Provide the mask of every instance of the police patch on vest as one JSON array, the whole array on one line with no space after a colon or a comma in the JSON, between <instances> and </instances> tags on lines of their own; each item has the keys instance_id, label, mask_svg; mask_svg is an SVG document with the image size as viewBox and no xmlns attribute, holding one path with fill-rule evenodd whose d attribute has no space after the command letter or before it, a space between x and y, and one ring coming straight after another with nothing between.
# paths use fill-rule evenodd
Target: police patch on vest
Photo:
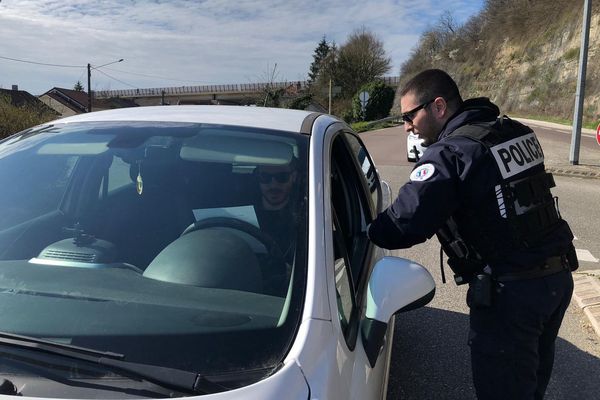
<instances>
[{"instance_id":1,"label":"police patch on vest","mask_svg":"<svg viewBox=\"0 0 600 400\"><path fill-rule=\"evenodd\" d=\"M512 140L499 144L491 148L492 153L496 161L502 176L505 179L516 175L536 165L543 163L544 158L542 149L534 133L531 133Z\"/></svg>"},{"instance_id":2,"label":"police patch on vest","mask_svg":"<svg viewBox=\"0 0 600 400\"><path fill-rule=\"evenodd\" d=\"M410 176L410 180L413 181L424 181L428 179L433 175L435 171L435 167L431 164L423 164L411 172Z\"/></svg>"}]
</instances>

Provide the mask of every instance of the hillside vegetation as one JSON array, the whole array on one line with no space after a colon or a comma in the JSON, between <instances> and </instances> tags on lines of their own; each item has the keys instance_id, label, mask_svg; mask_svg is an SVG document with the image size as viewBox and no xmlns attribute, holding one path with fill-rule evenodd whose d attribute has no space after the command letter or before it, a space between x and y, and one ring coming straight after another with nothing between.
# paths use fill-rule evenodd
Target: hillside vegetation
<instances>
[{"instance_id":1,"label":"hillside vegetation","mask_svg":"<svg viewBox=\"0 0 600 400\"><path fill-rule=\"evenodd\" d=\"M481 12L460 26L455 23L451 13L445 13L435 26L425 32L409 58L401 68L401 86L412 76L425 68L440 68L449 72L456 80L464 98L480 96L486 96L499 105L503 113L561 119L572 121L576 89L583 14L583 0L487 0ZM600 6L598 1L593 1L584 108L584 123L593 124L600 122Z\"/></svg>"}]
</instances>

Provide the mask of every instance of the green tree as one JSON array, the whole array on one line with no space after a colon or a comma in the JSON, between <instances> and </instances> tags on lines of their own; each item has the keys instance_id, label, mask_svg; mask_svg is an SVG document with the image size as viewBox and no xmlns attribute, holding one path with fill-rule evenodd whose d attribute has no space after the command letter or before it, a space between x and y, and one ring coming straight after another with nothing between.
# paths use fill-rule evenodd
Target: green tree
<instances>
[{"instance_id":1,"label":"green tree","mask_svg":"<svg viewBox=\"0 0 600 400\"><path fill-rule=\"evenodd\" d=\"M308 75L309 79L308 80L310 84L316 82L319 77L323 64L330 52L332 47L326 40L324 35L315 50L313 54L313 61L310 66L310 69Z\"/></svg>"},{"instance_id":2,"label":"green tree","mask_svg":"<svg viewBox=\"0 0 600 400\"><path fill-rule=\"evenodd\" d=\"M373 33L362 27L351 34L345 44L340 47L335 64L335 82L342 87L342 96L348 98L354 95L362 85L366 84L384 76L390 69L391 60L386 54L382 41L377 38Z\"/></svg>"},{"instance_id":3,"label":"green tree","mask_svg":"<svg viewBox=\"0 0 600 400\"><path fill-rule=\"evenodd\" d=\"M352 102L352 120L357 121L363 120L370 121L381 119L388 116L394 101L395 92L393 88L380 81L376 81L362 86L353 97ZM364 91L369 93L369 99L366 105L364 114L363 116L359 94Z\"/></svg>"},{"instance_id":4,"label":"green tree","mask_svg":"<svg viewBox=\"0 0 600 400\"><path fill-rule=\"evenodd\" d=\"M76 91L84 91L84 89L82 83L78 80L76 84L75 84L73 89Z\"/></svg>"}]
</instances>

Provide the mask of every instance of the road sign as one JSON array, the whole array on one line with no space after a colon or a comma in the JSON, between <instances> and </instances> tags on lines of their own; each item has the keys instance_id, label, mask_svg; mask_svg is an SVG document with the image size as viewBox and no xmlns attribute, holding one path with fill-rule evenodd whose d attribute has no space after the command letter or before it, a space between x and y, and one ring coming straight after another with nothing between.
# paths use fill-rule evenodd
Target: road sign
<instances>
[{"instance_id":1,"label":"road sign","mask_svg":"<svg viewBox=\"0 0 600 400\"><path fill-rule=\"evenodd\" d=\"M366 91L364 91L359 94L359 101L360 99L361 103L366 104L368 102L369 98L369 93Z\"/></svg>"},{"instance_id":2,"label":"road sign","mask_svg":"<svg viewBox=\"0 0 600 400\"><path fill-rule=\"evenodd\" d=\"M597 127L596 132L596 139L598 144L600 145L600 123Z\"/></svg>"},{"instance_id":3,"label":"road sign","mask_svg":"<svg viewBox=\"0 0 600 400\"><path fill-rule=\"evenodd\" d=\"M369 98L369 93L366 91L362 91L364 92L359 93L359 99L360 101L362 118L364 119L366 110L366 108Z\"/></svg>"}]
</instances>

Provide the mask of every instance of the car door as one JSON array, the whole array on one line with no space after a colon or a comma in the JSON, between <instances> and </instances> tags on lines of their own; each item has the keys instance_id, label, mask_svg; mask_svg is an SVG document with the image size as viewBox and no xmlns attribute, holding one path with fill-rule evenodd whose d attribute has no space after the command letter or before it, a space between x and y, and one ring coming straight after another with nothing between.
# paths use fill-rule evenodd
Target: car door
<instances>
[{"instance_id":1,"label":"car door","mask_svg":"<svg viewBox=\"0 0 600 400\"><path fill-rule=\"evenodd\" d=\"M329 178L331 198L329 204L331 215L331 226L327 228L331 232L333 251L326 252L332 257L328 262L332 270L334 293L331 304L332 321L338 342L337 360L340 379L343 384L339 389L343 392L340 398L353 399L374 399L383 397L387 370L386 357L380 357L374 368L370 367L360 338L360 322L365 312L367 283L374 264L383 255L381 250L371 244L366 235L366 227L382 208L381 186L373 163L360 139L340 124L331 136Z\"/></svg>"}]
</instances>

